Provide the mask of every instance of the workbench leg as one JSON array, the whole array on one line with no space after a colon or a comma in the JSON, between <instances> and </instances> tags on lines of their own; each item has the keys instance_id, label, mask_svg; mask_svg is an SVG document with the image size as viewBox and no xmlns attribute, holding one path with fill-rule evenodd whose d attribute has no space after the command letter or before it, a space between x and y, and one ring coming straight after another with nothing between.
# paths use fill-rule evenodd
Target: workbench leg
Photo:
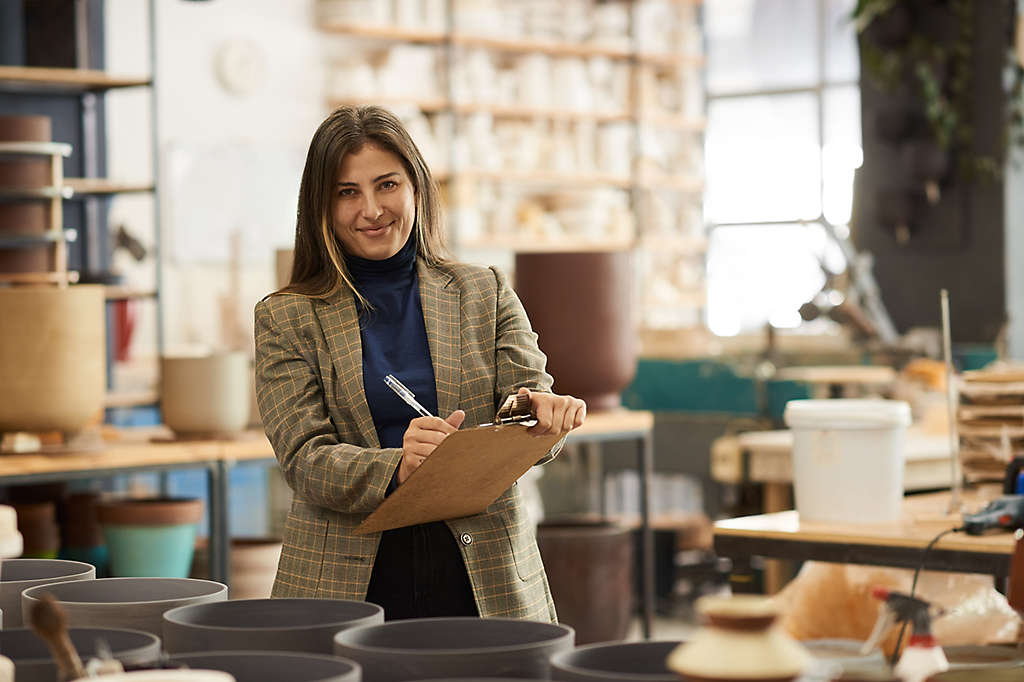
<instances>
[{"instance_id":1,"label":"workbench leg","mask_svg":"<svg viewBox=\"0 0 1024 682\"><path fill-rule=\"evenodd\" d=\"M764 594L773 595L780 591L794 575L793 562L784 560L772 559L764 561L763 578ZM765 482L763 486L763 503L764 513L773 513L793 509L791 485L787 483L773 483Z\"/></svg>"},{"instance_id":2,"label":"workbench leg","mask_svg":"<svg viewBox=\"0 0 1024 682\"><path fill-rule=\"evenodd\" d=\"M641 524L641 569L642 631L645 639L651 639L653 627L654 605L654 556L653 535L650 521L650 493L653 465L653 436L648 432L639 440L640 502Z\"/></svg>"},{"instance_id":3,"label":"workbench leg","mask_svg":"<svg viewBox=\"0 0 1024 682\"><path fill-rule=\"evenodd\" d=\"M230 539L228 523L228 480L231 467L227 462L219 461L208 468L210 510L209 511L209 535L210 557L209 575L212 580L227 584L229 575L230 549Z\"/></svg>"}]
</instances>

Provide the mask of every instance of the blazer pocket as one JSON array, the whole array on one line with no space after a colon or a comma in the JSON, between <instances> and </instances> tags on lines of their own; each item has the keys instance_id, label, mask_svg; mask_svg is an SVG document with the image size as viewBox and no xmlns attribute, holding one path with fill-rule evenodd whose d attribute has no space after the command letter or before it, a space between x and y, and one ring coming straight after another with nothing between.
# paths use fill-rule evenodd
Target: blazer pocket
<instances>
[{"instance_id":1,"label":"blazer pocket","mask_svg":"<svg viewBox=\"0 0 1024 682\"><path fill-rule=\"evenodd\" d=\"M500 514L504 524L517 574L522 581L527 581L533 579L544 569L532 529L526 521L525 516L517 506L513 504L506 506Z\"/></svg>"},{"instance_id":2,"label":"blazer pocket","mask_svg":"<svg viewBox=\"0 0 1024 682\"><path fill-rule=\"evenodd\" d=\"M286 523L282 553L277 577L288 585L288 591L296 596L300 595L314 597L320 585L323 568L325 544L329 528L329 524L322 510L312 505L296 502L290 510Z\"/></svg>"}]
</instances>

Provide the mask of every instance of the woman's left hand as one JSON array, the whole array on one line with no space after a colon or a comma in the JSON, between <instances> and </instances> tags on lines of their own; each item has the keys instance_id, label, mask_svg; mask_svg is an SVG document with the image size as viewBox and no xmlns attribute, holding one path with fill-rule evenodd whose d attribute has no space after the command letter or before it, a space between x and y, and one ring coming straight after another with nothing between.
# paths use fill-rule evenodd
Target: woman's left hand
<instances>
[{"instance_id":1,"label":"woman's left hand","mask_svg":"<svg viewBox=\"0 0 1024 682\"><path fill-rule=\"evenodd\" d=\"M567 395L559 395L543 392L535 392L523 387L518 390L518 395L528 395L530 399L531 411L537 420L536 424L528 429L528 433L539 436L549 434L556 434L563 435L583 424L586 416L586 405L583 400Z\"/></svg>"}]
</instances>

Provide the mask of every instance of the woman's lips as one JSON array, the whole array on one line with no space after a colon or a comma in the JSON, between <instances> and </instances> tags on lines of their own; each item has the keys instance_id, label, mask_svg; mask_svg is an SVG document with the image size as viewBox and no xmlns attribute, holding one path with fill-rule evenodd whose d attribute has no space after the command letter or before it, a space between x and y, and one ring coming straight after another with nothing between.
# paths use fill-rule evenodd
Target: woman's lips
<instances>
[{"instance_id":1,"label":"woman's lips","mask_svg":"<svg viewBox=\"0 0 1024 682\"><path fill-rule=\"evenodd\" d=\"M365 235L371 237L378 236L384 233L394 222L377 227L373 228L364 228L359 231Z\"/></svg>"}]
</instances>

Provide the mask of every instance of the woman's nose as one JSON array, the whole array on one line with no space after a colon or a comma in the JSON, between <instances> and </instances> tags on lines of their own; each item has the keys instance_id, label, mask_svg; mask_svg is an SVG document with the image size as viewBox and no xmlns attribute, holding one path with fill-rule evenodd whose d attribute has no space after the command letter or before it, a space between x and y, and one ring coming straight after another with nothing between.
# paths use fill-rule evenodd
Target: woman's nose
<instances>
[{"instance_id":1,"label":"woman's nose","mask_svg":"<svg viewBox=\"0 0 1024 682\"><path fill-rule=\"evenodd\" d=\"M373 196L368 194L364 203L363 210L363 216L370 220L376 220L382 213L382 209Z\"/></svg>"}]
</instances>

